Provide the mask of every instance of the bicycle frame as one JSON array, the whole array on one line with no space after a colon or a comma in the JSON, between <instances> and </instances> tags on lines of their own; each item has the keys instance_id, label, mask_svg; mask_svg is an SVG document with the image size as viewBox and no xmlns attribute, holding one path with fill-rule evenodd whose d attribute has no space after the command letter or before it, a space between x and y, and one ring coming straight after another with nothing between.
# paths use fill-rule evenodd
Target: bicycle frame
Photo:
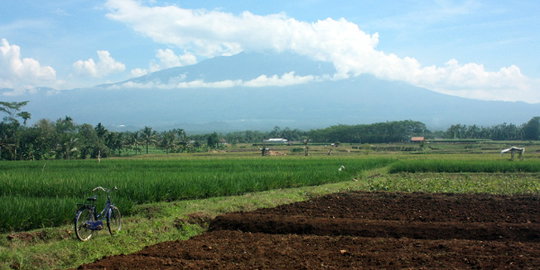
<instances>
[{"instance_id":1,"label":"bicycle frame","mask_svg":"<svg viewBox=\"0 0 540 270\"><path fill-rule=\"evenodd\" d=\"M107 193L107 199L104 207L98 214L97 207L94 202L90 204L83 204L79 206L83 207L87 207L91 212L94 218L94 224L87 224L88 228L89 226L91 230L100 230L103 228L102 223L104 220L109 219L111 214L112 208L114 206L111 201L110 194L110 190L99 187L93 190L94 191L97 189L102 190ZM99 222L101 226L98 228L93 228L94 225L98 223Z\"/></svg>"},{"instance_id":2,"label":"bicycle frame","mask_svg":"<svg viewBox=\"0 0 540 270\"><path fill-rule=\"evenodd\" d=\"M107 193L107 199L102 210L98 212L98 207L96 206L97 196L95 195L92 197L88 198L86 203L78 204L78 209L74 218L75 233L78 239L82 241L86 241L90 239L95 232L103 229L106 227L111 235L115 234L121 230L121 215L119 209L112 203L110 194L111 190L101 187L97 187L92 190L93 192L100 190ZM117 190L116 186L114 189Z\"/></svg>"},{"instance_id":3,"label":"bicycle frame","mask_svg":"<svg viewBox=\"0 0 540 270\"><path fill-rule=\"evenodd\" d=\"M102 220L110 217L110 212L111 206L113 206L111 202L109 193L107 193L107 200L103 209L99 214L97 212L95 207L94 210L94 218L97 220Z\"/></svg>"}]
</instances>

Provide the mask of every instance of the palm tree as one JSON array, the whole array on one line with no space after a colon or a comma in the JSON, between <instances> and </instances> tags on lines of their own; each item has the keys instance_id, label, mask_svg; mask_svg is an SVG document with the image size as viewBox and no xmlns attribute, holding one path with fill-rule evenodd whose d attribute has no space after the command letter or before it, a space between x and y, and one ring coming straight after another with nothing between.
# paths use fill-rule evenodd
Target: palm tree
<instances>
[{"instance_id":1,"label":"palm tree","mask_svg":"<svg viewBox=\"0 0 540 270\"><path fill-rule=\"evenodd\" d=\"M23 123L26 127L27 121L27 120L31 118L31 114L28 112L24 111L17 114L17 116L21 117L23 119Z\"/></svg>"},{"instance_id":2,"label":"palm tree","mask_svg":"<svg viewBox=\"0 0 540 270\"><path fill-rule=\"evenodd\" d=\"M160 147L164 149L167 154L174 150L177 144L177 139L174 132L170 131L166 131L168 132L163 132L160 137Z\"/></svg>"},{"instance_id":3,"label":"palm tree","mask_svg":"<svg viewBox=\"0 0 540 270\"><path fill-rule=\"evenodd\" d=\"M59 156L64 158L65 159L70 159L72 155L72 153L76 153L78 150L77 145L78 147L78 138L71 136L70 137L66 137L58 144L57 148L57 152Z\"/></svg>"},{"instance_id":4,"label":"palm tree","mask_svg":"<svg viewBox=\"0 0 540 270\"><path fill-rule=\"evenodd\" d=\"M151 129L153 128L145 126L144 129L142 129L140 133L141 137L142 140L145 145L146 154L148 154L148 149L150 144L155 144L156 142L156 132Z\"/></svg>"},{"instance_id":5,"label":"palm tree","mask_svg":"<svg viewBox=\"0 0 540 270\"><path fill-rule=\"evenodd\" d=\"M0 101L0 112L2 112L6 113L11 116L14 114L12 113L19 111L21 107L25 106L28 102L29 101L17 102L6 102Z\"/></svg>"},{"instance_id":6,"label":"palm tree","mask_svg":"<svg viewBox=\"0 0 540 270\"><path fill-rule=\"evenodd\" d=\"M183 129L173 129L172 132L174 132L176 134L177 142L177 147L183 151L186 150L188 143L188 137L186 133Z\"/></svg>"}]
</instances>

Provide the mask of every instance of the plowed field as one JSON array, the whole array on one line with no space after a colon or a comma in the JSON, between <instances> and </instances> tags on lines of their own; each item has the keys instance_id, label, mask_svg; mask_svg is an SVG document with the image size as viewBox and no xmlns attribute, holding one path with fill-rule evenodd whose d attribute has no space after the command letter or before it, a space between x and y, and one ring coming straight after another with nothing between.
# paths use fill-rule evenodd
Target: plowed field
<instances>
[{"instance_id":1,"label":"plowed field","mask_svg":"<svg viewBox=\"0 0 540 270\"><path fill-rule=\"evenodd\" d=\"M186 241L164 242L144 249L134 254L106 257L94 263L81 266L80 269L93 269L97 268L118 269L148 268L157 269L177 268L184 269L300 269L393 268L475 268L540 269L540 198L536 196L506 196L478 194L377 193L352 192L330 195L304 202L250 212L233 213L219 216L211 223L209 232Z\"/></svg>"}]
</instances>

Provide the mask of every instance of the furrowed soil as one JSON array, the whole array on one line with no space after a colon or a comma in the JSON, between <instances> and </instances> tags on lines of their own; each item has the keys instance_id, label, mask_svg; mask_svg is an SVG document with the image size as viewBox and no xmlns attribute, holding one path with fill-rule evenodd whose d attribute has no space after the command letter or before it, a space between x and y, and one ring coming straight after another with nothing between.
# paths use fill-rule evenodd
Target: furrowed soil
<instances>
[{"instance_id":1,"label":"furrowed soil","mask_svg":"<svg viewBox=\"0 0 540 270\"><path fill-rule=\"evenodd\" d=\"M351 192L334 194L303 202L249 212L238 212L219 216L212 221L208 232L186 241L172 241L150 246L134 254L106 257L92 264L82 265L79 269L131 269L135 268L164 269L274 269L426 268L491 269L495 268L516 269L540 269L540 196L510 196L479 194L442 194L420 193Z\"/></svg>"}]
</instances>

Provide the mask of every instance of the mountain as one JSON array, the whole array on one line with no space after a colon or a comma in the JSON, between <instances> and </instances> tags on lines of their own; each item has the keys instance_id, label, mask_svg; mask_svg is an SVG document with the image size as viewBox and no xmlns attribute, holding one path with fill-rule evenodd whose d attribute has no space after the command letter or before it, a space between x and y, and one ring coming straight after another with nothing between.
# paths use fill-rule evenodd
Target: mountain
<instances>
[{"instance_id":1,"label":"mountain","mask_svg":"<svg viewBox=\"0 0 540 270\"><path fill-rule=\"evenodd\" d=\"M250 80L262 75L281 75L285 73L292 72L300 76L334 74L336 71L332 64L324 62L317 62L296 54L291 53L269 54L242 53L232 56L226 56L218 57L189 66L171 68L159 71L143 76L115 84L101 85L105 86L118 85L126 82L145 83L152 82L166 84L170 82L202 80L206 82L212 82L228 80Z\"/></svg>"},{"instance_id":2,"label":"mountain","mask_svg":"<svg viewBox=\"0 0 540 270\"><path fill-rule=\"evenodd\" d=\"M367 75L341 80L326 80L286 86L212 88L208 87L171 89L162 89L158 87L142 88L126 88L121 85L136 84L161 84L196 81L213 82L228 80L252 80L262 75L269 77L292 72L298 76L312 75L317 76L331 75L336 71L332 65L291 54L251 54L244 53L234 56L213 58L191 66L178 67L155 72L132 80L89 88L58 91L41 91L16 97L3 96L3 100L12 101L31 100L24 110L31 112L33 120L44 118L55 120L68 115L78 123L102 124L115 130L136 129L148 126L158 129L183 128L192 132L225 131L252 129L269 130L275 126L305 129L318 128L338 124L359 124L410 119L424 122L430 129L444 129L453 124L474 124L486 126L503 123L524 123L540 113L540 104L530 104L518 102L481 101L445 95L400 82L382 80Z\"/></svg>"}]
</instances>

